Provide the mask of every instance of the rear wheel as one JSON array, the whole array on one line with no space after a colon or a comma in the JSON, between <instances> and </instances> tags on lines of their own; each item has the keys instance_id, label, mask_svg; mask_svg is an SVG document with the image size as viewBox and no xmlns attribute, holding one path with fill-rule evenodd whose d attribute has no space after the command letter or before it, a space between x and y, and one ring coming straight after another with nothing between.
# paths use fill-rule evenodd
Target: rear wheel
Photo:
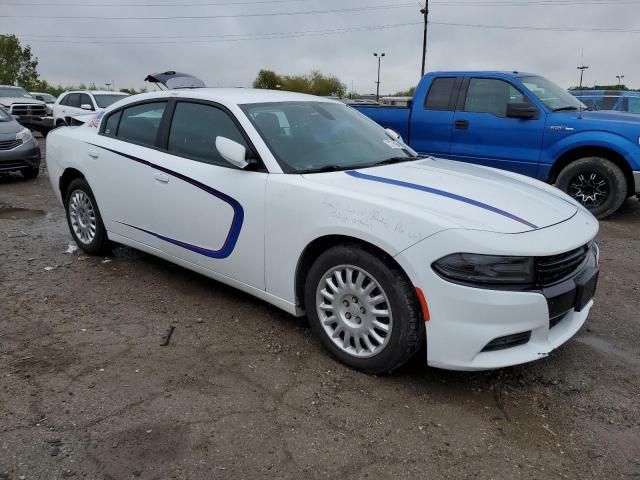
<instances>
[{"instance_id":1,"label":"rear wheel","mask_svg":"<svg viewBox=\"0 0 640 480\"><path fill-rule=\"evenodd\" d=\"M305 286L305 304L311 327L326 349L341 362L353 368L370 373L380 373L392 371L407 362L421 347L425 340L424 323L415 291L402 271L357 246L335 246L319 256L309 271Z\"/></svg>"},{"instance_id":2,"label":"rear wheel","mask_svg":"<svg viewBox=\"0 0 640 480\"><path fill-rule=\"evenodd\" d=\"M627 196L627 188L625 176L621 169L611 161L600 157L587 157L575 161L564 168L557 177L556 186L580 203L598 218L604 218L615 212L622 204Z\"/></svg>"},{"instance_id":3,"label":"rear wheel","mask_svg":"<svg viewBox=\"0 0 640 480\"><path fill-rule=\"evenodd\" d=\"M72 236L79 247L87 253L95 255L103 255L108 253L112 250L112 245L107 236L98 207L92 192L86 180L78 178L71 182L67 190L65 203L67 220Z\"/></svg>"}]
</instances>

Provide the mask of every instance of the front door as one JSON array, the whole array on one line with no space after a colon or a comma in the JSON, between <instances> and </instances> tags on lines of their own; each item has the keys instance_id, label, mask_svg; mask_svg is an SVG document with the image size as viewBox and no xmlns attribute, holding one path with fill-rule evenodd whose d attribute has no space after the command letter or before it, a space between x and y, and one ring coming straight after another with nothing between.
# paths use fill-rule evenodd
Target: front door
<instances>
[{"instance_id":1,"label":"front door","mask_svg":"<svg viewBox=\"0 0 640 480\"><path fill-rule=\"evenodd\" d=\"M451 138L450 158L457 160L504 169L531 176L536 176L538 166L544 129L544 115L538 114L536 118L530 119L507 118L506 114L508 102L532 102L518 89L507 81L493 78L470 78L463 101L457 104L463 106L455 113ZM461 94L464 95L464 85Z\"/></svg>"},{"instance_id":2,"label":"front door","mask_svg":"<svg viewBox=\"0 0 640 480\"><path fill-rule=\"evenodd\" d=\"M159 241L159 249L170 255L259 289L264 289L264 201L267 172L236 168L221 157L214 144L219 135L242 144L250 151L249 144L229 113L217 105L201 101L177 100L170 124L165 153L157 152L151 166L154 212L152 232Z\"/></svg>"}]
</instances>

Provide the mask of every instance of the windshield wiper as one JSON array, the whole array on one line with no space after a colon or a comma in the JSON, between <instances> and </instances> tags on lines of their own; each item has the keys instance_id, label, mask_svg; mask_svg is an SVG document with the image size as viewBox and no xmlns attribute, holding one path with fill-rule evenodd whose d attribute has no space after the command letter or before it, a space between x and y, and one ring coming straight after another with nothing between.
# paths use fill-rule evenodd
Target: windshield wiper
<instances>
[{"instance_id":1,"label":"windshield wiper","mask_svg":"<svg viewBox=\"0 0 640 480\"><path fill-rule=\"evenodd\" d=\"M565 111L573 111L578 110L578 107L572 106L563 106L565 107L561 107L553 109L552 112Z\"/></svg>"},{"instance_id":2,"label":"windshield wiper","mask_svg":"<svg viewBox=\"0 0 640 480\"><path fill-rule=\"evenodd\" d=\"M330 164L331 165L326 165L321 167L305 169L297 171L298 174L319 173L341 171L353 168L352 166L346 166Z\"/></svg>"},{"instance_id":3,"label":"windshield wiper","mask_svg":"<svg viewBox=\"0 0 640 480\"><path fill-rule=\"evenodd\" d=\"M416 160L420 158L419 156L413 157L404 157L399 156L395 157L391 157L384 160L367 165L369 167L394 164L403 162Z\"/></svg>"}]
</instances>

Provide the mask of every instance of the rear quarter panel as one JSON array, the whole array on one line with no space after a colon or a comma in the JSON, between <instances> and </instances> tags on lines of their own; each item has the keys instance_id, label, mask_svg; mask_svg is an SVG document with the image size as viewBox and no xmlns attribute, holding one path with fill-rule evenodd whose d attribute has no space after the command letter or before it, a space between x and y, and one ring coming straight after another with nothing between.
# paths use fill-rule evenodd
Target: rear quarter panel
<instances>
[{"instance_id":1,"label":"rear quarter panel","mask_svg":"<svg viewBox=\"0 0 640 480\"><path fill-rule=\"evenodd\" d=\"M82 134L81 130L88 130L88 127L60 127L50 132L46 138L46 161L49 178L53 191L61 204L64 202L60 191L60 179L64 172L68 168L73 168L79 171L87 178L89 172L86 171L86 160L87 148L86 143L82 138Z\"/></svg>"}]
</instances>

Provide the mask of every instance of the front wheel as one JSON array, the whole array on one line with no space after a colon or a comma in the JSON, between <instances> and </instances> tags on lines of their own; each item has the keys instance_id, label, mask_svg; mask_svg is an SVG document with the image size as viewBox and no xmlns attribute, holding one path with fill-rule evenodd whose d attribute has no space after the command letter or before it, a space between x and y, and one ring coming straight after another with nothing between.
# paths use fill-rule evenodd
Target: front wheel
<instances>
[{"instance_id":1,"label":"front wheel","mask_svg":"<svg viewBox=\"0 0 640 480\"><path fill-rule=\"evenodd\" d=\"M311 327L326 349L341 362L353 368L370 373L390 372L407 362L421 347L425 340L424 321L415 291L403 272L399 268L356 246L344 245L334 247L320 255L309 271L305 286L305 304Z\"/></svg>"},{"instance_id":2,"label":"front wheel","mask_svg":"<svg viewBox=\"0 0 640 480\"><path fill-rule=\"evenodd\" d=\"M563 169L558 176L556 186L580 203L599 219L605 218L615 212L622 204L627 196L627 188L624 174L620 168L609 160L599 157L588 157L574 161Z\"/></svg>"},{"instance_id":3,"label":"front wheel","mask_svg":"<svg viewBox=\"0 0 640 480\"><path fill-rule=\"evenodd\" d=\"M32 167L21 170L21 172L22 176L26 179L33 179L37 177L39 173L39 167Z\"/></svg>"},{"instance_id":4,"label":"front wheel","mask_svg":"<svg viewBox=\"0 0 640 480\"><path fill-rule=\"evenodd\" d=\"M93 255L104 255L111 251L111 245L93 194L86 180L78 178L71 182L67 191L65 203L67 220L72 236L79 247L84 251Z\"/></svg>"}]
</instances>

